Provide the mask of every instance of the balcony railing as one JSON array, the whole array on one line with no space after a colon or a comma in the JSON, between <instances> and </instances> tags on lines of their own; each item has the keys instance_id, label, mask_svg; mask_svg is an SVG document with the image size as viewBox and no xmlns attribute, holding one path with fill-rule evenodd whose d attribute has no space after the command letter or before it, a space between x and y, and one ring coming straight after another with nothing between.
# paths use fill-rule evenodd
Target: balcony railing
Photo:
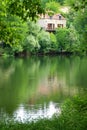
<instances>
[{"instance_id":1,"label":"balcony railing","mask_svg":"<svg viewBox=\"0 0 87 130\"><path fill-rule=\"evenodd\" d=\"M56 28L48 28L47 26L46 31L52 32L56 30Z\"/></svg>"}]
</instances>

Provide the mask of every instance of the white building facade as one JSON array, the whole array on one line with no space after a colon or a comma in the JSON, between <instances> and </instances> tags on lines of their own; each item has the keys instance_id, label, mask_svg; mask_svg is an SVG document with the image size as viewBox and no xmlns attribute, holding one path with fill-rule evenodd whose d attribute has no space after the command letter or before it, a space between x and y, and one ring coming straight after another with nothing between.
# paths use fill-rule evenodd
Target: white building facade
<instances>
[{"instance_id":1,"label":"white building facade","mask_svg":"<svg viewBox=\"0 0 87 130\"><path fill-rule=\"evenodd\" d=\"M62 15L58 14L52 15L54 16L50 16L46 14L45 15L41 15L39 21L38 19L38 23L41 27L42 28L47 31L55 31L57 28L62 27L62 28L66 27L66 20Z\"/></svg>"}]
</instances>

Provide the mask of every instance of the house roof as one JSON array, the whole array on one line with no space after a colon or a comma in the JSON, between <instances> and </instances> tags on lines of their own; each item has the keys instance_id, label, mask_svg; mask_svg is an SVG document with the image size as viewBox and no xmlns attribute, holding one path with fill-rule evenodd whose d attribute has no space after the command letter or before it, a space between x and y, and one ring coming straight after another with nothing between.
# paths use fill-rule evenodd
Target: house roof
<instances>
[{"instance_id":1,"label":"house roof","mask_svg":"<svg viewBox=\"0 0 87 130\"><path fill-rule=\"evenodd\" d=\"M67 20L60 14L55 14L52 16L50 16L47 14L43 15L40 15L40 18L43 19L49 19L62 20Z\"/></svg>"}]
</instances>

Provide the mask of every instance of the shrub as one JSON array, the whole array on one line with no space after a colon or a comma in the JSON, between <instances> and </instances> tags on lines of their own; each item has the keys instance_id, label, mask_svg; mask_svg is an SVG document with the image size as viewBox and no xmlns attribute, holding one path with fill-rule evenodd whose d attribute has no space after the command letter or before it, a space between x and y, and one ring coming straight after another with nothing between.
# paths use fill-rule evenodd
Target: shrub
<instances>
[{"instance_id":1,"label":"shrub","mask_svg":"<svg viewBox=\"0 0 87 130\"><path fill-rule=\"evenodd\" d=\"M40 46L40 50L38 51L43 52L45 52L43 53L49 52L50 46L50 37L49 33L44 31L43 29L38 35L38 39Z\"/></svg>"},{"instance_id":2,"label":"shrub","mask_svg":"<svg viewBox=\"0 0 87 130\"><path fill-rule=\"evenodd\" d=\"M23 50L23 46L26 35L27 29L27 24L21 20L18 16L14 16L10 15L10 17L8 14L8 17L3 19L2 19L1 23L0 27L1 25L0 36L0 41L2 41L7 45L9 45L14 53L17 52L19 52Z\"/></svg>"}]
</instances>

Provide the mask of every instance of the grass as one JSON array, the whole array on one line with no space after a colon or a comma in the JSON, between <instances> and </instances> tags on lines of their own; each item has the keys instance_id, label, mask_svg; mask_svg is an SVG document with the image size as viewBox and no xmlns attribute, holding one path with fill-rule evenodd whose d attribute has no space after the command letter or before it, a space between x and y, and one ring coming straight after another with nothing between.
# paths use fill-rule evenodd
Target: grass
<instances>
[{"instance_id":1,"label":"grass","mask_svg":"<svg viewBox=\"0 0 87 130\"><path fill-rule=\"evenodd\" d=\"M75 97L72 99L68 99L63 105L61 109L62 111L60 115L61 116L54 115L56 116L54 116L50 119L39 119L38 121L34 121L30 122L28 121L25 123L21 122L17 122L10 120L4 121L0 121L0 130L87 130L87 95L86 97L82 96L84 97Z\"/></svg>"},{"instance_id":2,"label":"grass","mask_svg":"<svg viewBox=\"0 0 87 130\"><path fill-rule=\"evenodd\" d=\"M0 130L62 130L60 122L59 123L57 118L53 118L51 119L41 119L35 122L34 121L30 122L23 123L21 122L8 121L7 123L4 122L0 123Z\"/></svg>"}]
</instances>

